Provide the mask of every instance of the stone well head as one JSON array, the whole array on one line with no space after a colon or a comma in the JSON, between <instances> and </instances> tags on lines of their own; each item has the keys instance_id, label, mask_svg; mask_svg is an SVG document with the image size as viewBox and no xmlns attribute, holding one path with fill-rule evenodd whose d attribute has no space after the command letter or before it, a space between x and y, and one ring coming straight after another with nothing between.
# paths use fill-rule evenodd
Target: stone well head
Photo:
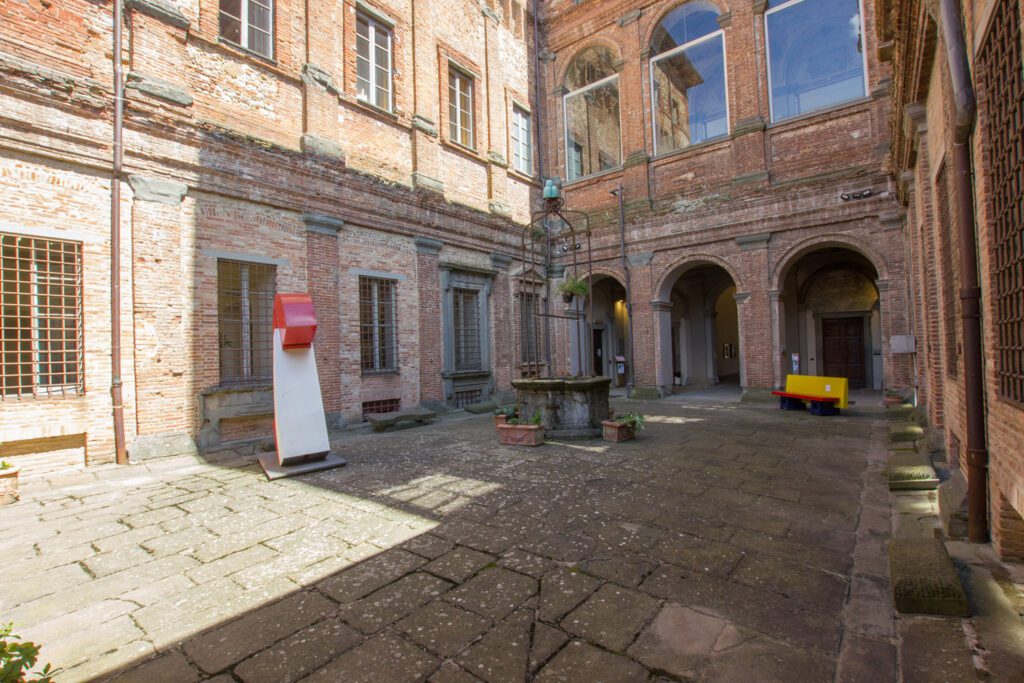
<instances>
[{"instance_id":1,"label":"stone well head","mask_svg":"<svg viewBox=\"0 0 1024 683\"><path fill-rule=\"evenodd\" d=\"M522 379L512 381L512 385L517 391L520 419L526 423L539 413L547 436L551 438L599 438L602 430L601 422L609 417L609 391L611 377L582 377L576 378Z\"/></svg>"}]
</instances>

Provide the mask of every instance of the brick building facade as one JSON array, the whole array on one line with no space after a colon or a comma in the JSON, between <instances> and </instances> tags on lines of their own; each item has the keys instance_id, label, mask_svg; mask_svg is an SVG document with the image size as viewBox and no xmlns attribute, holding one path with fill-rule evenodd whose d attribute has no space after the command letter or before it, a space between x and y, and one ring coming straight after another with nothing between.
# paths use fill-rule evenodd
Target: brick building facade
<instances>
[{"instance_id":1,"label":"brick building facade","mask_svg":"<svg viewBox=\"0 0 1024 683\"><path fill-rule=\"evenodd\" d=\"M1024 387L1021 382L1024 365L1024 261L1020 238L1024 229L1024 134L1020 125L1024 94L1023 5L1017 0L963 1L964 38L978 110L966 144L969 150L973 220L969 242L975 243L980 296L982 393L970 397L966 379L970 370L962 323L971 287L966 283L958 234L965 219L956 189L957 112L966 100L956 94L948 53L952 38L942 20L939 2L885 2L882 9L890 19L880 37L891 49L896 72L893 92L894 172L899 180L899 199L906 208L904 231L912 327L916 336L915 385L953 473L942 501L951 507L959 506L972 469L968 414L972 406L983 407L981 443L987 445L987 468L979 466L977 475L988 500L987 515L994 545L1004 558L1024 559Z\"/></svg>"}]
</instances>

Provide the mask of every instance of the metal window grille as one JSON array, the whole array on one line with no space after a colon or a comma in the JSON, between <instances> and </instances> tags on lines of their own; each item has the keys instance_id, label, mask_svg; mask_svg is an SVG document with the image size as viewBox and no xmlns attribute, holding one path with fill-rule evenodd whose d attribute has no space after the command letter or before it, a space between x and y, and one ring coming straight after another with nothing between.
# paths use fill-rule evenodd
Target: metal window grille
<instances>
[{"instance_id":1,"label":"metal window grille","mask_svg":"<svg viewBox=\"0 0 1024 683\"><path fill-rule=\"evenodd\" d=\"M474 289L453 288L454 345L455 367L456 371L481 370L482 366L479 291Z\"/></svg>"},{"instance_id":2,"label":"metal window grille","mask_svg":"<svg viewBox=\"0 0 1024 683\"><path fill-rule=\"evenodd\" d=\"M273 0L220 0L219 23L219 34L221 38L269 59L273 58Z\"/></svg>"},{"instance_id":3,"label":"metal window grille","mask_svg":"<svg viewBox=\"0 0 1024 683\"><path fill-rule=\"evenodd\" d=\"M935 188L936 192L938 246L942 271L941 280L943 328L944 332L946 372L951 377L957 377L959 357L957 343L957 324L959 319L957 299L958 284L959 280L955 257L953 236L956 230L950 204L953 189L951 185L947 166L944 162L937 176Z\"/></svg>"},{"instance_id":4,"label":"metal window grille","mask_svg":"<svg viewBox=\"0 0 1024 683\"><path fill-rule=\"evenodd\" d=\"M453 398L453 407L457 409L464 408L465 406L480 402L482 398L482 390L466 390L455 392Z\"/></svg>"},{"instance_id":5,"label":"metal window grille","mask_svg":"<svg viewBox=\"0 0 1024 683\"><path fill-rule=\"evenodd\" d=\"M357 64L357 98L389 112L392 108L392 29L388 26L360 12L357 16L357 48L356 52Z\"/></svg>"},{"instance_id":6,"label":"metal window grille","mask_svg":"<svg viewBox=\"0 0 1024 683\"><path fill-rule=\"evenodd\" d=\"M993 281L996 369L999 396L1024 404L1024 75L1022 68L1020 9L1018 0L1001 0L995 10L990 30L979 53L978 68L985 103L984 130L986 137L989 213L991 220L991 269Z\"/></svg>"},{"instance_id":7,"label":"metal window grille","mask_svg":"<svg viewBox=\"0 0 1024 683\"><path fill-rule=\"evenodd\" d=\"M531 122L530 115L524 110L518 107L513 107L511 133L513 156L513 166L515 170L525 174L532 174L531 146Z\"/></svg>"},{"instance_id":8,"label":"metal window grille","mask_svg":"<svg viewBox=\"0 0 1024 683\"><path fill-rule=\"evenodd\" d=\"M52 397L82 394L84 390L82 303L82 249L80 243L0 233L0 290L2 294L2 317L0 321L0 348L3 354L0 369L0 386L3 399Z\"/></svg>"},{"instance_id":9,"label":"metal window grille","mask_svg":"<svg viewBox=\"0 0 1024 683\"><path fill-rule=\"evenodd\" d=\"M362 411L362 418L365 422L368 415L379 414L399 411L401 404L400 398L386 399L369 401L365 401L361 403Z\"/></svg>"},{"instance_id":10,"label":"metal window grille","mask_svg":"<svg viewBox=\"0 0 1024 683\"><path fill-rule=\"evenodd\" d=\"M361 368L365 372L389 372L397 370L397 326L396 291L397 281L393 280L368 277L359 277L359 284Z\"/></svg>"},{"instance_id":11,"label":"metal window grille","mask_svg":"<svg viewBox=\"0 0 1024 683\"><path fill-rule=\"evenodd\" d=\"M273 322L272 320L276 272L275 266L224 260L218 262L218 306L220 381L222 385L256 384L270 382L272 378Z\"/></svg>"},{"instance_id":12,"label":"metal window grille","mask_svg":"<svg viewBox=\"0 0 1024 683\"><path fill-rule=\"evenodd\" d=\"M521 361L525 363L535 363L539 362L538 344L539 340L538 328L539 298L537 294L531 293L520 293L520 339Z\"/></svg>"},{"instance_id":13,"label":"metal window grille","mask_svg":"<svg viewBox=\"0 0 1024 683\"><path fill-rule=\"evenodd\" d=\"M473 79L469 76L453 66L449 66L449 113L450 135L451 141L468 148L474 148L473 131Z\"/></svg>"}]
</instances>

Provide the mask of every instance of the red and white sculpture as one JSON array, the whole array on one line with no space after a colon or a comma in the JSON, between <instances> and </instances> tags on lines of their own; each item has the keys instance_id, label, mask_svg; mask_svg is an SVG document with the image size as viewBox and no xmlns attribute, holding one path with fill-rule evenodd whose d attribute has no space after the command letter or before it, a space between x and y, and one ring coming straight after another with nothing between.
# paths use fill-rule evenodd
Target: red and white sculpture
<instances>
[{"instance_id":1,"label":"red and white sculpture","mask_svg":"<svg viewBox=\"0 0 1024 683\"><path fill-rule=\"evenodd\" d=\"M268 477L272 479L326 469L346 464L340 457L330 455L330 445L315 359L313 343L317 327L315 312L311 297L305 293L278 293L275 298L273 316L273 371L274 433L277 451L260 456L259 461Z\"/></svg>"}]
</instances>

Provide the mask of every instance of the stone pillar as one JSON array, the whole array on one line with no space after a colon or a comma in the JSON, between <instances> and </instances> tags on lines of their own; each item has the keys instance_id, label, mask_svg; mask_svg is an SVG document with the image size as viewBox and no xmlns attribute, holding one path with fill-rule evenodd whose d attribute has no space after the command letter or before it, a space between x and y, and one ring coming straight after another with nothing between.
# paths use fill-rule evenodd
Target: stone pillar
<instances>
[{"instance_id":1,"label":"stone pillar","mask_svg":"<svg viewBox=\"0 0 1024 683\"><path fill-rule=\"evenodd\" d=\"M632 322L632 366L630 370L632 374L633 395L638 398L659 398L657 388L658 378L656 365L657 347L657 335L655 313L651 306L652 294L651 266L653 259L653 253L642 253L628 256L627 260L630 271L631 303L629 311Z\"/></svg>"},{"instance_id":2,"label":"stone pillar","mask_svg":"<svg viewBox=\"0 0 1024 683\"><path fill-rule=\"evenodd\" d=\"M734 296L737 306L738 333L740 348L740 382L741 388L746 389L748 385L748 378L749 374L748 367L752 361L750 359L752 348L758 343L754 340L749 340L746 335L746 330L748 327L745 323L748 308L747 303L750 298L750 294L745 292L736 292Z\"/></svg>"},{"instance_id":3,"label":"stone pillar","mask_svg":"<svg viewBox=\"0 0 1024 683\"><path fill-rule=\"evenodd\" d=\"M343 409L341 397L341 306L338 291L340 262L339 255L339 234L345 223L340 219L321 214L307 213L302 216L306 227L307 267L307 289L313 300L318 322L318 327L315 340L315 354L324 408L329 426L336 428L341 426Z\"/></svg>"},{"instance_id":4,"label":"stone pillar","mask_svg":"<svg viewBox=\"0 0 1024 683\"><path fill-rule=\"evenodd\" d=\"M765 148L766 127L770 119L766 78L763 66L765 62L763 16L767 4L762 0L757 0L752 4L735 3L731 11L720 14L719 23L723 29L727 53L728 89L733 161L735 172L733 181L735 185L765 184L769 178ZM729 50L729 45L750 45L758 48L747 50Z\"/></svg>"},{"instance_id":5,"label":"stone pillar","mask_svg":"<svg viewBox=\"0 0 1024 683\"><path fill-rule=\"evenodd\" d=\"M443 363L441 298L439 256L443 243L437 240L418 236L414 241L417 252L417 273L419 304L419 397L421 404L444 409L444 392L442 378Z\"/></svg>"},{"instance_id":6,"label":"stone pillar","mask_svg":"<svg viewBox=\"0 0 1024 683\"><path fill-rule=\"evenodd\" d=\"M672 391L673 350L672 345L672 302L656 300L650 303L657 333L656 362L657 388L662 396L671 395Z\"/></svg>"},{"instance_id":7,"label":"stone pillar","mask_svg":"<svg viewBox=\"0 0 1024 683\"><path fill-rule=\"evenodd\" d=\"M783 357L784 351L790 351L786 338L786 322L782 290L769 290L768 294L771 320L771 345L773 374L772 379L773 386L778 388L784 386L784 380L785 372L783 367L786 359Z\"/></svg>"},{"instance_id":8,"label":"stone pillar","mask_svg":"<svg viewBox=\"0 0 1024 683\"><path fill-rule=\"evenodd\" d=\"M509 271L512 257L499 253L491 253L490 258L492 266L496 272L493 282L492 301L492 362L495 392L511 390L511 381L515 376L514 368L517 360L515 356L519 331L515 326L516 317L512 308L514 301Z\"/></svg>"}]
</instances>

